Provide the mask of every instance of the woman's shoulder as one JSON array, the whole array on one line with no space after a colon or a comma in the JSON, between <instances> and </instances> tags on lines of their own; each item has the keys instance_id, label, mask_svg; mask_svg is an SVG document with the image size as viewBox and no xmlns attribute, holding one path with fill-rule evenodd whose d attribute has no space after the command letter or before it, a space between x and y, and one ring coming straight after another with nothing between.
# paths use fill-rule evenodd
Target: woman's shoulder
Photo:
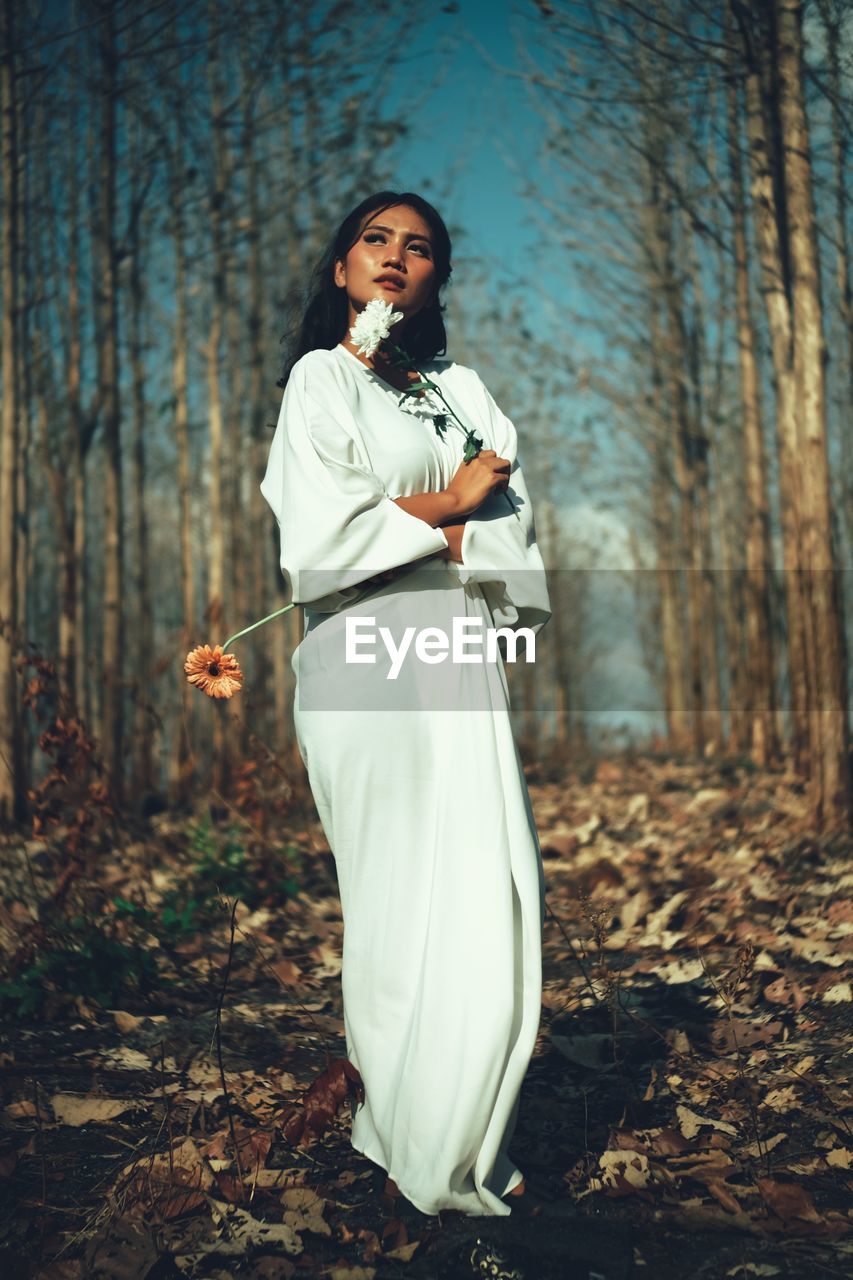
<instances>
[{"instance_id":1,"label":"woman's shoulder","mask_svg":"<svg viewBox=\"0 0 853 1280\"><path fill-rule=\"evenodd\" d=\"M335 349L317 348L304 353L293 365L288 376L287 388L293 388L293 392L319 397L327 390L338 392L346 390L347 382L340 358Z\"/></svg>"},{"instance_id":2,"label":"woman's shoulder","mask_svg":"<svg viewBox=\"0 0 853 1280\"><path fill-rule=\"evenodd\" d=\"M481 380L476 370L459 362L448 356L435 358L427 364L426 369L436 374L442 379L447 379L452 382L465 383L479 383Z\"/></svg>"},{"instance_id":3,"label":"woman's shoulder","mask_svg":"<svg viewBox=\"0 0 853 1280\"><path fill-rule=\"evenodd\" d=\"M334 350L323 348L316 348L305 353L294 363L290 371L290 378L299 382L304 380L307 375L323 370L333 370L337 363L337 358Z\"/></svg>"},{"instance_id":4,"label":"woman's shoulder","mask_svg":"<svg viewBox=\"0 0 853 1280\"><path fill-rule=\"evenodd\" d=\"M436 359L427 366L427 371L459 399L465 399L471 404L482 406L483 402L488 402L489 392L481 376L475 368L461 363L451 358L445 357Z\"/></svg>"}]
</instances>

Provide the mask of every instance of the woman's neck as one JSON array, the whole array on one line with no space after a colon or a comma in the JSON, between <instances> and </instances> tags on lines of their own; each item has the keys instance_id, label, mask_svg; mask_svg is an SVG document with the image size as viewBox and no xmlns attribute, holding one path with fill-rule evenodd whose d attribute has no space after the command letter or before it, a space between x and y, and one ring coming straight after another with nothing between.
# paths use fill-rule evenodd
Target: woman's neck
<instances>
[{"instance_id":1,"label":"woman's neck","mask_svg":"<svg viewBox=\"0 0 853 1280\"><path fill-rule=\"evenodd\" d=\"M348 332L341 344L359 360L390 385L396 389L403 390L414 381L418 381L420 376L417 370L409 370L394 364L389 356L378 349L370 357L358 352Z\"/></svg>"}]
</instances>

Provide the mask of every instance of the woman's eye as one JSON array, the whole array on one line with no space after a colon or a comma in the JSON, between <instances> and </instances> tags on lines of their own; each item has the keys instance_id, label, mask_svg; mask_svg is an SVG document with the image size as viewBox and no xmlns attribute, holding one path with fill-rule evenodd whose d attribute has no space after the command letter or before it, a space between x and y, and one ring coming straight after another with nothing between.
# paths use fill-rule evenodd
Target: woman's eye
<instances>
[{"instance_id":1,"label":"woman's eye","mask_svg":"<svg viewBox=\"0 0 853 1280\"><path fill-rule=\"evenodd\" d=\"M384 234L377 232L372 233L367 233L364 238L366 242L374 242L377 240L384 241ZM416 243L410 246L411 247L416 249L425 256L429 256L429 252L427 248L424 244Z\"/></svg>"}]
</instances>

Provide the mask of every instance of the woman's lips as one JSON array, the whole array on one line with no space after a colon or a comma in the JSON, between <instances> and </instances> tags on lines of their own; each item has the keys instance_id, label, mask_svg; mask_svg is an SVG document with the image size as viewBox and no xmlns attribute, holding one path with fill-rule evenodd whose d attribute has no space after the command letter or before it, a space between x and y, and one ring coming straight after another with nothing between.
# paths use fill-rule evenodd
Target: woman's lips
<instances>
[{"instance_id":1,"label":"woman's lips","mask_svg":"<svg viewBox=\"0 0 853 1280\"><path fill-rule=\"evenodd\" d=\"M399 292L401 292L403 287L390 280L380 280L376 282L379 283L381 287L392 289Z\"/></svg>"}]
</instances>

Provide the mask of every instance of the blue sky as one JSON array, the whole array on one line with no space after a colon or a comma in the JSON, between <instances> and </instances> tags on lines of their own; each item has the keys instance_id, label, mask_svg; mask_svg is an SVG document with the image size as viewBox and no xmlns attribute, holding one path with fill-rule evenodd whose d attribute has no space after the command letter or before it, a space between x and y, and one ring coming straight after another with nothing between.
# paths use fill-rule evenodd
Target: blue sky
<instances>
[{"instance_id":1,"label":"blue sky","mask_svg":"<svg viewBox=\"0 0 853 1280\"><path fill-rule=\"evenodd\" d=\"M502 280L521 282L539 233L530 223L526 205L519 193L520 175L513 171L513 163L521 169L536 156L541 125L529 101L528 91L520 79L502 75L488 61L517 72L520 68L511 29L526 25L504 0L461 0L456 14L443 14L440 9L421 27L418 38L407 48L400 66L402 84L394 85L387 98L392 109L404 112L412 94L405 86L411 76L421 86L435 77L438 83L411 121L414 136L404 149L398 185L433 196L454 237L454 282L463 276L471 255L489 264ZM531 2L529 24L541 22Z\"/></svg>"}]
</instances>

